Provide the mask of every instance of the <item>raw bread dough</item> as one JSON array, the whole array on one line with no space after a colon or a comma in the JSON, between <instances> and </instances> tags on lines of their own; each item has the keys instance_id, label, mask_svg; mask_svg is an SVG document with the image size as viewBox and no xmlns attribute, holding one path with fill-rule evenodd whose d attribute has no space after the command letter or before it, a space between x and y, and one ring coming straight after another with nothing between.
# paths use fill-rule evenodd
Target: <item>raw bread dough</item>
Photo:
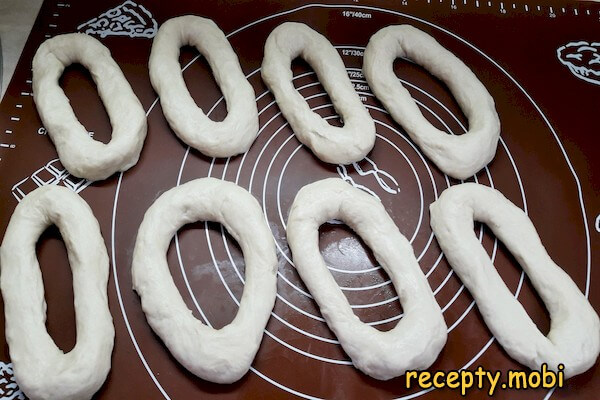
<instances>
[{"instance_id":1,"label":"raw bread dough","mask_svg":"<svg viewBox=\"0 0 600 400\"><path fill-rule=\"evenodd\" d=\"M210 178L201 178L171 189L160 196L148 210L139 229L133 256L132 272L134 288L141 298L142 308L151 327L167 346L173 356L189 371L206 380L218 383L231 383L240 379L249 369L261 342L264 330L275 302L277 262L274 240L258 202L250 193L233 183ZM219 221L237 241L243 252L245 263L245 285L237 314L230 324L218 330L207 326L195 318L184 302L175 285L166 260L166 253L172 238L180 227L199 220Z\"/></svg>"},{"instance_id":2,"label":"raw bread dough","mask_svg":"<svg viewBox=\"0 0 600 400\"><path fill-rule=\"evenodd\" d=\"M495 154L500 132L500 124L493 100L488 91L469 68L453 54L444 48L431 36L409 25L387 26L372 36L364 53L363 71L371 89L397 123L401 125L428 157L445 173L457 179L465 179L476 173L490 162ZM450 135L436 128L424 117L410 94L403 86L395 74L393 66L394 60L399 57L405 57L423 67L446 84L469 121L469 131L461 135Z\"/></svg>"},{"instance_id":3,"label":"raw bread dough","mask_svg":"<svg viewBox=\"0 0 600 400\"><path fill-rule=\"evenodd\" d=\"M347 164L361 160L371 151L375 142L375 124L350 82L343 62L337 51L325 37L302 23L285 22L274 29L266 40L261 73L264 81L275 96L278 105L299 140L311 149L316 156L323 161L336 164ZM291 61L300 56L313 68L344 123L344 128L332 126L319 115L311 110L307 102L295 88L292 81Z\"/></svg>"},{"instance_id":4,"label":"raw bread dough","mask_svg":"<svg viewBox=\"0 0 600 400\"><path fill-rule=\"evenodd\" d=\"M137 163L147 133L147 120L142 106L119 67L112 58L109 50L93 37L77 33L56 36L47 40L39 47L33 60L32 84L35 104L44 125L55 146L61 162L72 175L92 180L101 180L107 178L117 171L125 171ZM107 144L95 140L90 137L86 128L79 122L70 105L69 100L57 83L65 68L73 63L79 63L88 69L96 85L111 122L113 129L111 141Z\"/></svg>"},{"instance_id":5,"label":"raw bread dough","mask_svg":"<svg viewBox=\"0 0 600 400\"><path fill-rule=\"evenodd\" d=\"M571 278L550 258L542 244L533 224L524 212L509 201L497 190L473 182L447 188L430 207L432 227L438 242L450 264L473 297L488 327L508 354L517 361L533 369L540 370L542 363L547 363L549 368L556 370L559 364L565 364L564 374L567 378L584 372L593 365L600 351L600 322L597 314ZM522 306L513 296L494 267L488 255L474 234L474 220L485 223L505 245L523 268L549 311L551 319L551 329L546 338L537 328Z\"/></svg>"},{"instance_id":6,"label":"raw bread dough","mask_svg":"<svg viewBox=\"0 0 600 400\"><path fill-rule=\"evenodd\" d=\"M0 282L4 304L6 336L16 380L21 390L31 399L90 399L103 384L111 367L111 356L114 339L114 330L107 300L107 286L109 270L108 256L98 223L86 202L69 189L59 186L43 186L28 194L15 209L5 234L0 251L0 261L1 269ZM42 276L36 254L36 242L44 230L53 223L59 228L67 250L72 272L77 339L75 347L65 355L56 345L46 330L46 306Z\"/></svg>"},{"instance_id":7,"label":"raw bread dough","mask_svg":"<svg viewBox=\"0 0 600 400\"><path fill-rule=\"evenodd\" d=\"M170 19L162 24L153 42L149 63L150 77L153 87L159 95L164 114L169 124L179 138L188 145L211 157L227 157L246 152L250 147L258 134L259 122L254 90L244 75L236 55L225 35L212 20L192 15L187 15ZM215 80L222 92L226 102L228 114L222 122L211 121L197 105L187 89L179 60L180 48L186 45L193 45L206 58L212 70Z\"/></svg>"},{"instance_id":8,"label":"raw bread dough","mask_svg":"<svg viewBox=\"0 0 600 400\"><path fill-rule=\"evenodd\" d=\"M287 230L287 236L296 269L320 308L321 313L356 367L365 373L377 379L386 380L404 374L406 370L427 368L434 362L446 342L447 328L439 306L417 261L410 243L400 232L379 201L370 195L337 178L330 178L307 185L298 192L289 214ZM332 219L340 219L346 223L364 240L389 276L393 283L404 311L403 317L393 329L387 332L382 332L362 322L353 312L346 298L329 271L319 250L319 226Z\"/></svg>"}]
</instances>

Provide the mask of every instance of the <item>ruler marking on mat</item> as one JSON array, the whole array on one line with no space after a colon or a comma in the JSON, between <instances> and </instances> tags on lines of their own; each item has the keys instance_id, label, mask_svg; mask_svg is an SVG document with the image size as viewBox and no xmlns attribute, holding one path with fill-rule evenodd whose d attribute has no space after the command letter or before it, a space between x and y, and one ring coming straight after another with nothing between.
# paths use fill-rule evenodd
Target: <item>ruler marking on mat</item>
<instances>
[{"instance_id":1,"label":"ruler marking on mat","mask_svg":"<svg viewBox=\"0 0 600 400\"><path fill-rule=\"evenodd\" d=\"M532 4L512 2L500 1L496 9L502 14L508 14L509 10L517 10L522 6L524 11L527 13L534 11L537 13L543 13L550 18L555 18L559 15L567 15L570 11L568 7L562 6L557 7L540 4ZM475 8L494 8L497 4L492 0L476 0L470 4L474 4ZM450 0L450 9L454 11L459 9L460 6L469 6L468 0ZM587 9L582 9L581 13L577 8L573 8L573 12L575 16L586 15L588 16L595 15L595 10ZM410 0L401 0L400 5L405 6L409 5ZM426 0L427 5L434 5L438 3L438 1ZM439 0L439 4L443 4L445 0ZM600 9L598 12L598 19L600 22Z\"/></svg>"},{"instance_id":2,"label":"ruler marking on mat","mask_svg":"<svg viewBox=\"0 0 600 400\"><path fill-rule=\"evenodd\" d=\"M33 97L33 93L31 89L32 81L32 77L25 79L25 83L29 88L28 90L20 91L20 96ZM11 143L0 143L0 149L15 149L17 144ZM59 2L55 4L59 8L70 8L70 3L63 2ZM47 28L54 30L59 27L57 22L51 22L53 23L48 23ZM12 115L14 116L10 116L10 121L15 122L20 122L21 117L17 115ZM15 131L12 129L7 129L3 130L5 135L12 135ZM60 16L59 12L55 11L50 14L56 20ZM18 103L14 105L16 109L21 110L24 108L22 103ZM53 36L46 32L43 36L47 39ZM0 156L0 162L2 159Z\"/></svg>"}]
</instances>

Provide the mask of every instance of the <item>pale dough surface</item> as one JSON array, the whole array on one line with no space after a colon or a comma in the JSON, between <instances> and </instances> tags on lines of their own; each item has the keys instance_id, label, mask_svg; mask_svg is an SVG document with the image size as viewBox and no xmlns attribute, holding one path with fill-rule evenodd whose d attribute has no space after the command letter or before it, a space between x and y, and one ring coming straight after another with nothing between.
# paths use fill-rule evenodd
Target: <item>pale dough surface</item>
<instances>
[{"instance_id":1,"label":"pale dough surface","mask_svg":"<svg viewBox=\"0 0 600 400\"><path fill-rule=\"evenodd\" d=\"M278 106L299 140L308 147L322 161L337 164L347 164L362 160L373 148L375 141L375 124L350 82L343 62L337 51L325 37L304 24L287 22L275 28L268 37L265 46L261 73L264 81L275 96ZM317 113L312 111L306 101L293 85L291 63L297 57L303 58L313 69L332 101L334 108L343 120L344 126L340 128L331 125Z\"/></svg>"},{"instance_id":2,"label":"pale dough surface","mask_svg":"<svg viewBox=\"0 0 600 400\"><path fill-rule=\"evenodd\" d=\"M447 188L430 207L432 227L438 242L451 266L473 297L488 327L507 353L517 361L533 369L540 370L542 363L547 363L549 368L556 370L559 364L565 364L564 374L567 378L584 372L594 364L600 351L600 322L597 314L575 283L550 257L542 244L534 226L526 214L495 189L473 183L467 183ZM540 332L523 307L509 290L495 268L490 258L474 234L474 221L485 223L504 244L520 264L548 309L551 319L551 327L547 337Z\"/></svg>"},{"instance_id":3,"label":"pale dough surface","mask_svg":"<svg viewBox=\"0 0 600 400\"><path fill-rule=\"evenodd\" d=\"M426 155L443 172L457 179L465 179L473 175L486 166L495 155L500 132L500 124L493 99L485 87L468 67L453 54L440 45L433 37L409 25L398 25L383 28L371 37L364 54L363 71L371 89L397 123L401 125ZM423 115L414 100L395 74L393 66L394 60L399 57L404 57L423 67L446 84L469 121L469 131L461 135L451 135L434 127Z\"/></svg>"},{"instance_id":4,"label":"pale dough surface","mask_svg":"<svg viewBox=\"0 0 600 400\"><path fill-rule=\"evenodd\" d=\"M103 384L111 367L111 357L114 339L114 330L107 300L107 286L109 270L109 262L106 248L97 221L88 205L76 194L67 188L59 186L45 186L32 191L19 203L12 216L0 249L0 261L1 269L0 282L4 304L6 337L16 380L21 390L31 399L90 399ZM36 242L45 229L53 223L58 227L65 243L72 272L77 339L73 349L65 354L56 345L46 329L46 306L42 276L36 254Z\"/></svg>"},{"instance_id":5,"label":"pale dough surface","mask_svg":"<svg viewBox=\"0 0 600 400\"><path fill-rule=\"evenodd\" d=\"M210 178L201 178L171 189L160 196L147 211L139 229L133 256L132 271L134 290L139 294L148 323L178 361L191 372L203 379L218 383L231 383L240 379L249 369L261 342L264 330L275 302L276 288L277 259L274 240L258 201L247 191L233 183ZM221 329L215 330L195 318L184 302L172 278L166 259L166 253L173 237L181 226L200 220L220 222L240 245L245 259L245 284L238 312L232 322Z\"/></svg>"},{"instance_id":6,"label":"pale dough surface","mask_svg":"<svg viewBox=\"0 0 600 400\"><path fill-rule=\"evenodd\" d=\"M47 40L39 47L33 60L32 81L34 100L42 122L55 146L61 162L72 175L91 180L102 180L119 171L126 171L137 163L147 133L147 123L145 111L119 67L111 56L110 51L96 39L85 34L71 33L56 36ZM65 68L74 63L79 63L88 69L97 87L98 93L107 111L113 130L110 142L105 144L90 137L87 130L78 120L67 97L58 82Z\"/></svg>"},{"instance_id":7,"label":"pale dough surface","mask_svg":"<svg viewBox=\"0 0 600 400\"><path fill-rule=\"evenodd\" d=\"M402 375L407 370L428 368L437 358L447 340L447 327L438 304L419 265L409 242L400 232L379 201L372 196L337 178L330 178L307 185L298 192L289 214L287 229L287 237L297 271L317 303L324 318L355 366L365 373L377 379L386 380ZM353 229L367 244L392 281L405 314L391 331L383 332L364 323L354 314L345 296L330 273L319 250L319 226L332 219L340 219Z\"/></svg>"},{"instance_id":8,"label":"pale dough surface","mask_svg":"<svg viewBox=\"0 0 600 400\"><path fill-rule=\"evenodd\" d=\"M150 77L153 86L159 96L163 112L169 124L179 138L188 145L211 157L228 157L247 152L258 134L259 122L254 90L246 78L240 66L238 58L224 34L212 20L192 15L187 15L170 19L162 24L153 42L149 63ZM180 48L186 45L194 46L208 61L215 79L225 99L228 113L224 120L220 122L212 121L197 105L187 89L179 60Z\"/></svg>"}]
</instances>

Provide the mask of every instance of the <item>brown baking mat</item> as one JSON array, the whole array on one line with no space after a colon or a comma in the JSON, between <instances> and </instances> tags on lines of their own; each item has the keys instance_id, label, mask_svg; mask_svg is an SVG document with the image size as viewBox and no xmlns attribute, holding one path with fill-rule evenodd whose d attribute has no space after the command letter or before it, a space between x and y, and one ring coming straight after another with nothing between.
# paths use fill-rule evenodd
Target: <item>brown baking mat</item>
<instances>
[{"instance_id":1,"label":"brown baking mat","mask_svg":"<svg viewBox=\"0 0 600 400\"><path fill-rule=\"evenodd\" d=\"M17 201L36 187L47 184L65 185L80 193L97 216L112 260L108 293L116 334L111 374L96 397L120 399L249 398L395 398L452 399L460 395L448 390L425 392L406 388L403 376L383 383L354 370L293 268L284 234L289 208L299 187L318 179L338 176L379 197L402 232L408 237L441 307L450 331L447 345L429 370L483 367L503 371L524 368L509 358L489 332L471 298L447 264L429 227L428 205L448 186L456 184L429 162L372 95L360 70L364 47L373 33L388 24L411 24L427 32L471 67L494 97L503 127L496 158L472 180L496 187L529 214L553 259L567 271L598 311L600 304L598 263L600 190L599 131L600 82L559 62L557 48L578 41L600 41L599 5L584 3L553 4L463 0L356 1L320 5L297 1L280 4L271 2L119 1L45 1L0 109L0 232L4 231ZM260 200L277 242L280 260L277 301L251 372L234 385L215 385L195 377L177 363L147 325L137 296L132 290L130 264L137 229L147 208L161 193L185 181L207 175L237 182ZM96 36L109 48L148 112L149 132L139 163L127 173L94 183L69 176L56 158L56 152L40 123L31 95L31 59L43 38L74 31L85 31ZM229 159L211 159L187 148L169 129L148 78L147 62L153 33L167 18L192 13L213 18L228 36L255 91L260 112L260 135L247 154ZM260 77L263 43L273 28L284 21L303 21L329 38L340 52L357 91L376 121L378 140L368 159L354 165L338 166L321 163L297 141ZM193 315L218 329L234 318L243 289L244 266L241 252L219 225L200 222L181 229L167 255L173 277ZM392 285L361 241L343 225L329 224L322 227L320 246L333 274L361 320L383 330L392 329L402 313ZM72 283L65 248L56 229L48 229L39 241L38 250L48 302L48 329L58 346L67 352L75 343ZM397 61L396 71L433 125L459 135L468 123L443 85L409 61ZM549 330L549 319L541 301L511 255L486 229L475 228L503 278L544 334ZM102 142L110 139L110 124L88 73L81 67L71 66L60 80L81 122ZM217 121L226 115L225 104L206 63L193 49L184 48L181 57L189 90L200 106ZM568 381L566 387L558 390L496 391L497 399L597 399L600 391L600 369L597 364L587 372ZM332 123L340 123L328 98L309 66L294 62L294 83L313 108ZM2 374L10 384L8 347L1 347ZM5 396L18 395L12 385L0 384ZM468 398L487 398L486 390L471 390ZM3 342L4 321L0 318L0 336Z\"/></svg>"}]
</instances>

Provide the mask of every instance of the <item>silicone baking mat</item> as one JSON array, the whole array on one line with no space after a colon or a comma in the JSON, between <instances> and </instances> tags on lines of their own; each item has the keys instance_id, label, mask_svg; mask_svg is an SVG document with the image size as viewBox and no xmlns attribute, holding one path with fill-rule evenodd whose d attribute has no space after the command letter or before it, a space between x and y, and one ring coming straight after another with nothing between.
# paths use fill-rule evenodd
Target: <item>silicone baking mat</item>
<instances>
[{"instance_id":1,"label":"silicone baking mat","mask_svg":"<svg viewBox=\"0 0 600 400\"><path fill-rule=\"evenodd\" d=\"M423 391L406 388L403 377L381 383L354 369L295 271L285 239L287 214L296 193L305 184L326 177L340 177L379 198L410 243L444 313L449 330L448 343L430 370L484 367L502 371L525 368L511 360L488 331L471 297L449 267L430 229L428 207L446 187L459 183L440 172L411 141L372 94L361 71L363 51L372 33L389 24L410 24L430 34L471 67L495 99L503 128L497 154L488 167L469 180L495 187L529 214L552 258L566 270L596 309L600 309L599 266L600 159L598 151L598 111L600 107L599 47L600 6L589 3L522 3L468 0L368 1L322 4L293 1L280 4L268 1L219 2L118 0L105 2L45 1L0 109L0 229L3 233L16 203L38 186L56 184L72 188L90 204L99 221L111 259L108 294L116 331L111 373L96 398L356 398L452 399L460 394L447 390ZM259 199L277 243L279 260L277 301L251 372L234 385L215 385L195 377L177 363L147 325L137 296L132 289L130 266L136 232L145 211L161 193L181 183L206 175L236 182ZM44 38L72 31L88 32L109 48L147 111L149 131L139 163L130 170L99 183L70 176L63 168L35 110L31 90L31 59ZM227 159L210 159L187 147L170 131L148 78L147 64L152 38L163 21L185 13L212 17L228 36L253 87L260 113L260 134L248 153ZM300 21L325 35L340 52L353 85L377 124L377 140L374 150L361 162L345 166L320 163L295 137L259 76L264 43L272 29L285 21ZM180 229L167 254L171 272L183 298L196 317L217 329L229 323L236 313L244 286L243 254L219 224L199 222ZM381 330L391 330L401 316L401 306L389 280L360 239L343 224L325 224L321 229L320 247L332 273L361 320ZM72 282L64 246L56 228L49 228L39 241L38 249L48 304L47 328L59 347L68 352L75 342ZM398 59L394 68L432 124L452 134L462 134L469 125L444 85L413 63ZM476 232L505 282L544 334L550 329L547 311L518 264L487 228L476 225ZM97 140L109 141L111 126L89 74L81 66L68 67L60 82L80 120ZM226 116L226 107L205 60L192 47L182 49L181 61L188 88L199 105L216 121ZM597 364L587 372L568 381L565 388L556 390L496 391L496 399L596 399L600 390L600 369ZM298 60L293 64L294 84L313 109L333 124L341 124L327 95L308 65ZM23 398L13 381L7 345L0 347L3 396ZM468 399L487 398L486 390L469 390ZM4 321L0 318L0 336L4 344ZM579 55L581 45L592 49Z\"/></svg>"}]
</instances>

